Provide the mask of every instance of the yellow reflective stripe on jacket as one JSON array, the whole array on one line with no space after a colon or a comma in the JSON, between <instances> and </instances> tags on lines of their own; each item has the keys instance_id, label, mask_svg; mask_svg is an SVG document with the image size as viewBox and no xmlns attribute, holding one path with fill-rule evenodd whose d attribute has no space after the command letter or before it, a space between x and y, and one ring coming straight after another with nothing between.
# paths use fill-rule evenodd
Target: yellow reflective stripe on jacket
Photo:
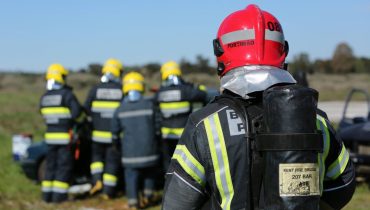
<instances>
[{"instance_id":1,"label":"yellow reflective stripe on jacket","mask_svg":"<svg viewBox=\"0 0 370 210\"><path fill-rule=\"evenodd\" d=\"M92 140L96 142L107 143L111 143L112 139L112 133L108 131L103 131L93 130L92 135Z\"/></svg>"},{"instance_id":2,"label":"yellow reflective stripe on jacket","mask_svg":"<svg viewBox=\"0 0 370 210\"><path fill-rule=\"evenodd\" d=\"M177 137L181 137L182 134L184 130L184 128L174 128L162 127L161 130L163 136L166 137L173 135Z\"/></svg>"},{"instance_id":3,"label":"yellow reflective stripe on jacket","mask_svg":"<svg viewBox=\"0 0 370 210\"><path fill-rule=\"evenodd\" d=\"M118 101L93 101L92 104L92 108L103 108L110 109L117 108L120 104L120 102Z\"/></svg>"},{"instance_id":4,"label":"yellow reflective stripe on jacket","mask_svg":"<svg viewBox=\"0 0 370 210\"><path fill-rule=\"evenodd\" d=\"M234 191L230 171L228 157L225 142L221 125L218 114L217 112L216 114L212 115L204 120L204 123L210 149L212 161L214 167L215 173L216 184L221 196L222 201L221 204L222 209L230 210L231 203L234 193Z\"/></svg>"},{"instance_id":5,"label":"yellow reflective stripe on jacket","mask_svg":"<svg viewBox=\"0 0 370 210\"><path fill-rule=\"evenodd\" d=\"M117 182L117 177L115 175L104 173L103 176L103 184L109 186L116 186Z\"/></svg>"},{"instance_id":6,"label":"yellow reflective stripe on jacket","mask_svg":"<svg viewBox=\"0 0 370 210\"><path fill-rule=\"evenodd\" d=\"M349 160L349 154L344 145L345 144L342 144L342 148L339 157L329 166L326 176L327 174L327 177L333 180L334 180L343 173L346 167Z\"/></svg>"},{"instance_id":7,"label":"yellow reflective stripe on jacket","mask_svg":"<svg viewBox=\"0 0 370 210\"><path fill-rule=\"evenodd\" d=\"M186 101L181 101L183 102L161 102L160 104L160 108L163 109L179 109L186 108L190 107L190 102Z\"/></svg>"},{"instance_id":8,"label":"yellow reflective stripe on jacket","mask_svg":"<svg viewBox=\"0 0 370 210\"><path fill-rule=\"evenodd\" d=\"M43 115L47 115L64 114L70 114L70 112L69 108L65 107L44 107L46 108L41 108L41 112Z\"/></svg>"},{"instance_id":9,"label":"yellow reflective stripe on jacket","mask_svg":"<svg viewBox=\"0 0 370 210\"><path fill-rule=\"evenodd\" d=\"M103 162L92 162L90 166L90 169L92 174L101 173L103 172L104 164Z\"/></svg>"},{"instance_id":10,"label":"yellow reflective stripe on jacket","mask_svg":"<svg viewBox=\"0 0 370 210\"><path fill-rule=\"evenodd\" d=\"M48 139L68 139L70 138L70 134L67 132L57 132L53 133L55 132L51 133L52 132L48 133L45 133L45 138Z\"/></svg>"},{"instance_id":11,"label":"yellow reflective stripe on jacket","mask_svg":"<svg viewBox=\"0 0 370 210\"><path fill-rule=\"evenodd\" d=\"M67 132L47 132L49 133L45 133L44 137L47 144L68 144L70 141L70 134Z\"/></svg>"},{"instance_id":12,"label":"yellow reflective stripe on jacket","mask_svg":"<svg viewBox=\"0 0 370 210\"><path fill-rule=\"evenodd\" d=\"M171 117L171 116L180 114L187 113L191 110L190 102L186 101L182 101L180 102L161 102L160 105L160 109L163 116L165 118Z\"/></svg>"},{"instance_id":13,"label":"yellow reflective stripe on jacket","mask_svg":"<svg viewBox=\"0 0 370 210\"><path fill-rule=\"evenodd\" d=\"M318 115L317 116L316 121L316 125L317 129L321 130L323 137L323 146L324 144L323 153L318 153L318 159L320 170L320 191L322 194L323 190L323 183L325 176L325 162L329 152L330 148L330 133L328 127L324 118Z\"/></svg>"},{"instance_id":14,"label":"yellow reflective stripe on jacket","mask_svg":"<svg viewBox=\"0 0 370 210\"><path fill-rule=\"evenodd\" d=\"M192 155L186 147L185 145L177 145L172 158L173 159L177 160L178 162L185 171L189 175L196 181L203 186L204 186L205 182L205 173L204 168Z\"/></svg>"},{"instance_id":15,"label":"yellow reflective stripe on jacket","mask_svg":"<svg viewBox=\"0 0 370 210\"><path fill-rule=\"evenodd\" d=\"M92 135L97 137L106 138L112 138L112 134L111 132L103 131L94 130Z\"/></svg>"}]
</instances>

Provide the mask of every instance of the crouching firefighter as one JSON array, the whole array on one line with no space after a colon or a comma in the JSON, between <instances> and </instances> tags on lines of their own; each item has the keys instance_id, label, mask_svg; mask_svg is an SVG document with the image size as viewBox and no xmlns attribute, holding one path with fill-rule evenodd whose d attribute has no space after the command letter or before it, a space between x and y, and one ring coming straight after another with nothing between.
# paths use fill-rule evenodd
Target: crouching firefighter
<instances>
[{"instance_id":1,"label":"crouching firefighter","mask_svg":"<svg viewBox=\"0 0 370 210\"><path fill-rule=\"evenodd\" d=\"M40 110L45 120L47 126L47 130L45 134L45 141L48 146L48 149L46 157L46 164L44 180L42 182L42 197L45 202L61 202L68 199L68 194L67 194L73 171L73 152L71 146L71 142L73 134L72 129L78 121L82 120L82 109L71 88L66 85L66 77L68 72L61 64L53 64L49 66L46 75L47 84L46 86L47 92L41 97L40 104Z\"/></svg>"},{"instance_id":2,"label":"crouching firefighter","mask_svg":"<svg viewBox=\"0 0 370 210\"><path fill-rule=\"evenodd\" d=\"M152 100L143 98L144 88L144 79L142 75L136 72L129 72L123 79L123 92L125 96L121 104L114 114L112 124L113 143L118 151L122 151L122 164L125 171L124 173L128 203L125 208L131 210L144 207L155 201L154 193L155 185L156 173L160 160L158 141L156 134L156 129L155 116L158 111L155 111L155 106ZM143 196L139 199L139 186L143 186ZM121 133L123 133L123 139L119 138Z\"/></svg>"},{"instance_id":3,"label":"crouching firefighter","mask_svg":"<svg viewBox=\"0 0 370 210\"><path fill-rule=\"evenodd\" d=\"M117 175L120 166L119 159L119 154L113 150L112 139L112 135L110 131L110 126L114 111L118 107L123 96L121 89L121 82L122 66L121 62L115 59L108 59L102 69L102 73L101 82L91 89L85 103L85 108L92 121L92 161L90 167L92 178L93 187L90 191L90 195L93 195L102 191L103 191L102 198L107 199L114 197L116 193L116 188L118 181Z\"/></svg>"},{"instance_id":4,"label":"crouching firefighter","mask_svg":"<svg viewBox=\"0 0 370 210\"><path fill-rule=\"evenodd\" d=\"M217 37L214 41L214 50L218 63L218 73L221 79L222 94L201 110L191 115L175 151L167 174L163 202L163 209L236 209L274 209L339 209L349 202L355 189L354 168L343 142L337 138L325 114L316 109L318 94L315 90L294 85L296 82L286 69L285 59L288 52L288 45L284 38L283 31L277 19L269 13L261 10L255 5L249 5L247 8L234 12L223 21L218 31Z\"/></svg>"}]
</instances>

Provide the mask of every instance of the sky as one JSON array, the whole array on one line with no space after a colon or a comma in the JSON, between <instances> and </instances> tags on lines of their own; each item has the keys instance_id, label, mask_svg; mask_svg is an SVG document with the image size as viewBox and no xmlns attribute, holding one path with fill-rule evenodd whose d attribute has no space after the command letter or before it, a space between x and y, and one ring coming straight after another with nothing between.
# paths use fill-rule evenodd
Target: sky
<instances>
[{"instance_id":1,"label":"sky","mask_svg":"<svg viewBox=\"0 0 370 210\"><path fill-rule=\"evenodd\" d=\"M338 43L345 42L351 46L355 55L360 56L370 57L370 0L347 1L343 0L312 0L308 1L284 0L158 0L36 0L29 1L12 0L0 0L0 71L43 72L52 63L60 63L72 70L83 68L92 63L103 63L110 57L119 59L126 65L141 65L151 62L157 62L161 63L171 60L180 61L182 57L193 62L197 54L208 58L215 64L215 59L213 54L212 41L216 36L219 25L226 16L253 3L277 17L283 27L285 38L289 41L290 49L288 61L301 52L307 52L311 59L326 59L331 58Z\"/></svg>"}]
</instances>

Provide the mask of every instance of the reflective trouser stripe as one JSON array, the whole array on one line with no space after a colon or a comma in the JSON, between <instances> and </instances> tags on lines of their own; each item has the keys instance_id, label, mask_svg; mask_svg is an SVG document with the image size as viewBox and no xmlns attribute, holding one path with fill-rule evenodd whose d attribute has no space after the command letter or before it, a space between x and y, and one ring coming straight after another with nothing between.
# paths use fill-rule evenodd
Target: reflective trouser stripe
<instances>
[{"instance_id":1,"label":"reflective trouser stripe","mask_svg":"<svg viewBox=\"0 0 370 210\"><path fill-rule=\"evenodd\" d=\"M221 204L222 209L230 210L231 203L234 193L234 191L231 177L227 152L223 134L221 124L219 118L218 113L217 113L210 116L204 120L204 123L207 135L209 145L211 154L212 161L215 173L216 184L221 196L222 201Z\"/></svg>"},{"instance_id":2,"label":"reflective trouser stripe","mask_svg":"<svg viewBox=\"0 0 370 210\"><path fill-rule=\"evenodd\" d=\"M333 180L334 180L343 173L346 167L349 160L349 154L344 145L345 144L342 144L342 148L339 157L329 166L326 176Z\"/></svg>"},{"instance_id":3,"label":"reflective trouser stripe","mask_svg":"<svg viewBox=\"0 0 370 210\"><path fill-rule=\"evenodd\" d=\"M46 143L51 144L68 144L70 140L70 134L67 132L47 132L49 133L45 133L45 139Z\"/></svg>"},{"instance_id":4,"label":"reflective trouser stripe","mask_svg":"<svg viewBox=\"0 0 370 210\"><path fill-rule=\"evenodd\" d=\"M112 141L112 134L111 132L94 130L92 133L92 140L96 142L105 143L111 143Z\"/></svg>"},{"instance_id":5,"label":"reflective trouser stripe","mask_svg":"<svg viewBox=\"0 0 370 210\"><path fill-rule=\"evenodd\" d=\"M323 153L318 153L318 161L320 169L320 191L322 194L323 190L323 184L325 176L325 162L329 152L330 148L330 135L328 127L324 118L318 115L317 114L316 125L317 129L321 130L322 131L323 139L323 146L324 144Z\"/></svg>"},{"instance_id":6,"label":"reflective trouser stripe","mask_svg":"<svg viewBox=\"0 0 370 210\"><path fill-rule=\"evenodd\" d=\"M53 190L51 191L58 193L66 193L68 192L69 184L65 182L59 181L54 180L52 183L53 187Z\"/></svg>"},{"instance_id":7,"label":"reflective trouser stripe","mask_svg":"<svg viewBox=\"0 0 370 210\"><path fill-rule=\"evenodd\" d=\"M91 174L103 173L101 172L103 172L104 164L103 162L92 162L90 166Z\"/></svg>"},{"instance_id":8,"label":"reflective trouser stripe","mask_svg":"<svg viewBox=\"0 0 370 210\"><path fill-rule=\"evenodd\" d=\"M71 118L71 114L69 108L65 107L44 107L46 108L41 108L41 112L43 116L49 118L47 117L64 118Z\"/></svg>"},{"instance_id":9,"label":"reflective trouser stripe","mask_svg":"<svg viewBox=\"0 0 370 210\"><path fill-rule=\"evenodd\" d=\"M190 111L190 102L186 101L181 101L183 102L164 102L160 103L160 109L164 116L164 117L168 117L174 114L178 114L185 113Z\"/></svg>"},{"instance_id":10,"label":"reflective trouser stripe","mask_svg":"<svg viewBox=\"0 0 370 210\"><path fill-rule=\"evenodd\" d=\"M161 130L163 139L164 138L174 138L179 139L181 136L184 130L184 128L174 128L162 127Z\"/></svg>"},{"instance_id":11,"label":"reflective trouser stripe","mask_svg":"<svg viewBox=\"0 0 370 210\"><path fill-rule=\"evenodd\" d=\"M204 186L205 182L205 173L204 168L191 154L188 150L185 145L177 145L174 154L172 158L177 160L178 162L185 171L186 172L196 181L203 186Z\"/></svg>"},{"instance_id":12,"label":"reflective trouser stripe","mask_svg":"<svg viewBox=\"0 0 370 210\"><path fill-rule=\"evenodd\" d=\"M43 180L41 186L42 184L42 192L52 192L52 181L48 180Z\"/></svg>"},{"instance_id":13,"label":"reflective trouser stripe","mask_svg":"<svg viewBox=\"0 0 370 210\"><path fill-rule=\"evenodd\" d=\"M116 186L117 182L117 177L111 174L104 173L103 176L103 184L107 186L112 186L112 187Z\"/></svg>"}]
</instances>

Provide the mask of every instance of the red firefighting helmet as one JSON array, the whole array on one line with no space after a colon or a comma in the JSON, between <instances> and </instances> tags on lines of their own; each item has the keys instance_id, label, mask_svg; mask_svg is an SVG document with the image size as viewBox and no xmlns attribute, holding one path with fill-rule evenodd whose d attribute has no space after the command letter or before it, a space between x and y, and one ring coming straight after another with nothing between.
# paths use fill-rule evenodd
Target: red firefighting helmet
<instances>
[{"instance_id":1,"label":"red firefighting helmet","mask_svg":"<svg viewBox=\"0 0 370 210\"><path fill-rule=\"evenodd\" d=\"M251 65L263 65L272 66L283 69L285 59L288 53L288 44L285 40L282 28L278 20L268 12L260 10L258 6L252 4L246 7L245 9L234 12L224 19L220 26L217 34L217 38L213 41L214 52L217 57L218 67L218 74L222 76L231 70L237 67Z\"/></svg>"}]
</instances>

